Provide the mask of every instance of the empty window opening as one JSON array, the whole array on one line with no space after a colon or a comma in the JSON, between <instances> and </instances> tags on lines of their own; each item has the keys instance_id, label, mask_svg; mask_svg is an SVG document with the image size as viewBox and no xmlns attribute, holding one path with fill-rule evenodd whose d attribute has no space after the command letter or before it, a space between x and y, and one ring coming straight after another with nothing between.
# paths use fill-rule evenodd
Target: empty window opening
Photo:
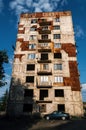
<instances>
[{"instance_id":1,"label":"empty window opening","mask_svg":"<svg viewBox=\"0 0 86 130\"><path fill-rule=\"evenodd\" d=\"M24 89L24 97L33 97L33 89Z\"/></svg>"},{"instance_id":2,"label":"empty window opening","mask_svg":"<svg viewBox=\"0 0 86 130\"><path fill-rule=\"evenodd\" d=\"M23 107L23 112L32 112L33 108L33 105L31 104L24 104Z\"/></svg>"},{"instance_id":3,"label":"empty window opening","mask_svg":"<svg viewBox=\"0 0 86 130\"><path fill-rule=\"evenodd\" d=\"M54 53L54 58L62 58L62 57L61 53Z\"/></svg>"},{"instance_id":4,"label":"empty window opening","mask_svg":"<svg viewBox=\"0 0 86 130\"><path fill-rule=\"evenodd\" d=\"M48 60L48 54L41 54L41 60Z\"/></svg>"},{"instance_id":5,"label":"empty window opening","mask_svg":"<svg viewBox=\"0 0 86 130\"><path fill-rule=\"evenodd\" d=\"M29 83L34 83L34 76L26 76L26 82Z\"/></svg>"},{"instance_id":6,"label":"empty window opening","mask_svg":"<svg viewBox=\"0 0 86 130\"><path fill-rule=\"evenodd\" d=\"M40 104L40 112L46 112L46 104L42 104L41 106Z\"/></svg>"},{"instance_id":7,"label":"empty window opening","mask_svg":"<svg viewBox=\"0 0 86 130\"><path fill-rule=\"evenodd\" d=\"M35 70L35 64L27 64L27 71L30 71Z\"/></svg>"},{"instance_id":8,"label":"empty window opening","mask_svg":"<svg viewBox=\"0 0 86 130\"><path fill-rule=\"evenodd\" d=\"M66 112L65 111L65 105L63 104L58 104L58 111Z\"/></svg>"},{"instance_id":9,"label":"empty window opening","mask_svg":"<svg viewBox=\"0 0 86 130\"><path fill-rule=\"evenodd\" d=\"M57 88L55 91L55 97L64 97L64 90L60 89L58 90Z\"/></svg>"},{"instance_id":10,"label":"empty window opening","mask_svg":"<svg viewBox=\"0 0 86 130\"><path fill-rule=\"evenodd\" d=\"M40 100L44 100L45 97L48 97L48 90L40 90Z\"/></svg>"}]
</instances>

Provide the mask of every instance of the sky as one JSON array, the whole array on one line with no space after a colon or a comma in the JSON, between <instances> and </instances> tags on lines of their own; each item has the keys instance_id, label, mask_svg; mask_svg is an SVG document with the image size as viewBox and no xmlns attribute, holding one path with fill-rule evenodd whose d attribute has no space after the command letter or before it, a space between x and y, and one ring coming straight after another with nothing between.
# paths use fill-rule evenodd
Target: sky
<instances>
[{"instance_id":1,"label":"sky","mask_svg":"<svg viewBox=\"0 0 86 130\"><path fill-rule=\"evenodd\" d=\"M85 59L86 53L86 12L86 0L0 0L0 43L0 50L6 49L5 50L7 51L9 58L9 64L5 65L4 64L6 75L6 80L8 83L5 87L1 88L0 89L0 96L3 94L6 89L7 88L9 87L12 70L12 64L14 51L12 48L13 44L15 47L16 42L18 25L19 19L20 14L23 12L33 13L34 12L41 12L64 11L70 11L72 12L73 26L74 24L75 39L77 46L77 51L78 51L77 55L78 63L78 67L80 74L80 83L83 84L82 87L82 93L83 100L86 101L86 96L84 96L83 97L83 93L85 95L86 89L86 75L85 77L86 71L86 57Z\"/></svg>"}]
</instances>

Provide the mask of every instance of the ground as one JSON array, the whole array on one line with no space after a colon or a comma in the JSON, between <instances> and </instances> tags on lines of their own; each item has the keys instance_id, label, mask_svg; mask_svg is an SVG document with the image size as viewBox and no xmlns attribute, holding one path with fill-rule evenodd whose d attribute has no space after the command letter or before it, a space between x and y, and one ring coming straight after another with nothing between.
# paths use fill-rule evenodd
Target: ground
<instances>
[{"instance_id":1,"label":"ground","mask_svg":"<svg viewBox=\"0 0 86 130\"><path fill-rule=\"evenodd\" d=\"M44 119L35 119L31 118L28 116L18 117L16 118L12 117L8 117L4 115L0 115L0 130L58 130L56 129L61 130L86 130L86 119L82 118L83 119L73 119L65 121L59 120L52 120L48 121Z\"/></svg>"}]
</instances>

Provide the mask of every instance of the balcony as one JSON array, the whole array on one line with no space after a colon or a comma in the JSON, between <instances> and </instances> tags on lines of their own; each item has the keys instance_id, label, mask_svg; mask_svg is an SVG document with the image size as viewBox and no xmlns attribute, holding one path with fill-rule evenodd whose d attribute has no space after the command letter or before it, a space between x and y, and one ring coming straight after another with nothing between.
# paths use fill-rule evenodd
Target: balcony
<instances>
[{"instance_id":1,"label":"balcony","mask_svg":"<svg viewBox=\"0 0 86 130\"><path fill-rule=\"evenodd\" d=\"M38 82L37 80L37 88L52 88L52 82Z\"/></svg>"},{"instance_id":2,"label":"balcony","mask_svg":"<svg viewBox=\"0 0 86 130\"><path fill-rule=\"evenodd\" d=\"M46 42L51 42L51 39L38 39L38 42L41 43L46 43L44 42L48 43Z\"/></svg>"},{"instance_id":3,"label":"balcony","mask_svg":"<svg viewBox=\"0 0 86 130\"><path fill-rule=\"evenodd\" d=\"M48 26L52 25L52 21L43 21L38 24L41 26Z\"/></svg>"},{"instance_id":4,"label":"balcony","mask_svg":"<svg viewBox=\"0 0 86 130\"><path fill-rule=\"evenodd\" d=\"M38 48L38 52L51 52L52 51L50 46L41 46L39 43Z\"/></svg>"},{"instance_id":5,"label":"balcony","mask_svg":"<svg viewBox=\"0 0 86 130\"><path fill-rule=\"evenodd\" d=\"M36 101L36 103L52 103L52 101L50 100L40 100Z\"/></svg>"},{"instance_id":6,"label":"balcony","mask_svg":"<svg viewBox=\"0 0 86 130\"><path fill-rule=\"evenodd\" d=\"M40 29L39 34L51 34L51 30L41 30Z\"/></svg>"},{"instance_id":7,"label":"balcony","mask_svg":"<svg viewBox=\"0 0 86 130\"><path fill-rule=\"evenodd\" d=\"M51 63L51 60L47 59L48 60L38 59L38 61L36 62L41 63Z\"/></svg>"},{"instance_id":8,"label":"balcony","mask_svg":"<svg viewBox=\"0 0 86 130\"><path fill-rule=\"evenodd\" d=\"M38 76L39 75L52 75L52 69L50 70L45 70L41 69L43 70L39 69L37 71Z\"/></svg>"}]
</instances>

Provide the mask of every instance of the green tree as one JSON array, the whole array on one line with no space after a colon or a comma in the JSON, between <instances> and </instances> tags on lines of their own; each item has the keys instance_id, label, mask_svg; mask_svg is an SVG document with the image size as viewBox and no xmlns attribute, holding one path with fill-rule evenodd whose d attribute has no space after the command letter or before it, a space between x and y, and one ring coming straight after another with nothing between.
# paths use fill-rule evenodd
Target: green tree
<instances>
[{"instance_id":1,"label":"green tree","mask_svg":"<svg viewBox=\"0 0 86 130\"><path fill-rule=\"evenodd\" d=\"M6 51L4 50L0 50L0 87L4 86L6 84L5 79L5 75L4 66L3 68L4 63L8 63L8 56Z\"/></svg>"}]
</instances>

